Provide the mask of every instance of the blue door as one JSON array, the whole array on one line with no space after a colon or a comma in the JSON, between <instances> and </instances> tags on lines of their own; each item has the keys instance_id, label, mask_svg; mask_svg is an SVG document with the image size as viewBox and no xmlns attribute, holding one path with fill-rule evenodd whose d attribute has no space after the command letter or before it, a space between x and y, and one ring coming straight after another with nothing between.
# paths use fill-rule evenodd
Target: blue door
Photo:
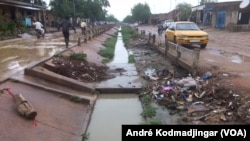
<instances>
[{"instance_id":1,"label":"blue door","mask_svg":"<svg viewBox=\"0 0 250 141\"><path fill-rule=\"evenodd\" d=\"M219 11L218 13L217 11L216 22L216 28L225 28L226 16L226 12L224 11Z\"/></svg>"}]
</instances>

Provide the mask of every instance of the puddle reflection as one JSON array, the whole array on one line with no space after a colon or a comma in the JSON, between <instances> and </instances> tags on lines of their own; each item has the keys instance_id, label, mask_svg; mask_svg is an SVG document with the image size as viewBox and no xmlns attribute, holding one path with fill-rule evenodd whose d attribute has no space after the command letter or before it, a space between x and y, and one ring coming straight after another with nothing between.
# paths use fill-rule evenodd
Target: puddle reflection
<instances>
[{"instance_id":1,"label":"puddle reflection","mask_svg":"<svg viewBox=\"0 0 250 141\"><path fill-rule=\"evenodd\" d=\"M240 56L239 54L234 52L230 52L219 50L210 50L209 53L215 55L219 55L217 56L221 55L227 57L231 62L239 64L244 62L242 58L243 58L241 54ZM214 60L208 59L210 60L206 59L207 60L211 62L214 62Z\"/></svg>"},{"instance_id":2,"label":"puddle reflection","mask_svg":"<svg viewBox=\"0 0 250 141\"><path fill-rule=\"evenodd\" d=\"M142 107L137 94L100 94L95 105L94 109L88 129L89 137L88 141L96 141L100 140L109 141L121 141L121 125L124 124L140 124L143 120L140 114L142 111Z\"/></svg>"},{"instance_id":3,"label":"puddle reflection","mask_svg":"<svg viewBox=\"0 0 250 141\"><path fill-rule=\"evenodd\" d=\"M7 78L8 77L18 70L23 70L27 65L40 61L44 59L52 56L58 52L62 51L64 48L63 49L64 44L63 40L59 40L49 41L52 39L48 39L38 40L35 38L24 38L20 39L16 39L10 40L0 41L0 65L1 67L0 72L0 76L3 77L3 76Z\"/></svg>"},{"instance_id":4,"label":"puddle reflection","mask_svg":"<svg viewBox=\"0 0 250 141\"><path fill-rule=\"evenodd\" d=\"M234 55L235 56L231 56L231 59L233 63L235 63L239 64L243 62L243 61L240 56Z\"/></svg>"},{"instance_id":5,"label":"puddle reflection","mask_svg":"<svg viewBox=\"0 0 250 141\"><path fill-rule=\"evenodd\" d=\"M118 38L115 46L114 57L112 61L111 63L110 61L110 64L119 63L128 63L128 55L129 57L127 49L124 47L124 44L122 38L121 32L118 32Z\"/></svg>"},{"instance_id":6,"label":"puddle reflection","mask_svg":"<svg viewBox=\"0 0 250 141\"><path fill-rule=\"evenodd\" d=\"M142 123L143 119L140 114L142 113L142 106L137 94L125 94L117 93L115 94L100 94L96 102L89 126L87 131L90 135L87 141L96 141L100 140L111 141L121 141L121 129L122 124L138 124ZM118 37L115 48L114 59L110 64L115 64L128 63L128 52L123 43L122 36L120 32L118 32Z\"/></svg>"}]
</instances>

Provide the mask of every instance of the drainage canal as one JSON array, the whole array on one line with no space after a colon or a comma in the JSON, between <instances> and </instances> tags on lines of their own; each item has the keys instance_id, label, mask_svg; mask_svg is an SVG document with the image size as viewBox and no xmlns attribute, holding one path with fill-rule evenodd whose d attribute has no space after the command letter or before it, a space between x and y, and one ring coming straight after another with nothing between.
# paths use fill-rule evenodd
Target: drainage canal
<instances>
[{"instance_id":1,"label":"drainage canal","mask_svg":"<svg viewBox=\"0 0 250 141\"><path fill-rule=\"evenodd\" d=\"M89 133L88 141L96 141L100 140L117 141L121 140L121 124L139 124L144 120L141 116L142 108L141 103L139 99L137 94L129 93L131 94L116 93L118 94L100 94L97 99L87 131L88 135ZM115 48L115 53L114 58L111 64L115 64L128 63L128 53L125 47L122 38L122 34L118 31L118 37Z\"/></svg>"}]
</instances>

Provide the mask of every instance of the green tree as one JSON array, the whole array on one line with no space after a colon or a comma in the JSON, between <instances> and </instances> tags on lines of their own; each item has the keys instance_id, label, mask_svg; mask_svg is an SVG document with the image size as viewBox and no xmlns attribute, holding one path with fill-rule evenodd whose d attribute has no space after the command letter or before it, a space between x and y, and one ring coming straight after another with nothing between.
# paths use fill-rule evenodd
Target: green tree
<instances>
[{"instance_id":1,"label":"green tree","mask_svg":"<svg viewBox=\"0 0 250 141\"><path fill-rule=\"evenodd\" d=\"M192 9L192 5L185 2L183 3L179 3L176 7L176 8L179 12L179 16L178 14L179 17L179 20L184 21L188 20L188 19L191 14Z\"/></svg>"},{"instance_id":2,"label":"green tree","mask_svg":"<svg viewBox=\"0 0 250 141\"><path fill-rule=\"evenodd\" d=\"M106 14L107 16L107 10L106 12L105 8L110 6L109 1L107 0L51 0L49 5L50 5L52 13L57 17L59 17L61 18L65 16L75 17L86 18L93 20L105 20Z\"/></svg>"},{"instance_id":3,"label":"green tree","mask_svg":"<svg viewBox=\"0 0 250 141\"><path fill-rule=\"evenodd\" d=\"M131 10L132 16L135 21L138 21L143 23L147 23L148 18L150 17L151 13L150 9L147 3L143 4L139 3L135 5Z\"/></svg>"},{"instance_id":4,"label":"green tree","mask_svg":"<svg viewBox=\"0 0 250 141\"><path fill-rule=\"evenodd\" d=\"M202 5L206 3L210 3L217 2L217 0L201 0L200 3L200 5Z\"/></svg>"},{"instance_id":5,"label":"green tree","mask_svg":"<svg viewBox=\"0 0 250 141\"><path fill-rule=\"evenodd\" d=\"M123 19L124 24L125 23L134 23L135 22L132 16L131 15L129 15L127 16Z\"/></svg>"},{"instance_id":6,"label":"green tree","mask_svg":"<svg viewBox=\"0 0 250 141\"><path fill-rule=\"evenodd\" d=\"M114 17L114 15L110 14L112 15L108 15L106 18L106 21L118 22L119 20Z\"/></svg>"}]
</instances>

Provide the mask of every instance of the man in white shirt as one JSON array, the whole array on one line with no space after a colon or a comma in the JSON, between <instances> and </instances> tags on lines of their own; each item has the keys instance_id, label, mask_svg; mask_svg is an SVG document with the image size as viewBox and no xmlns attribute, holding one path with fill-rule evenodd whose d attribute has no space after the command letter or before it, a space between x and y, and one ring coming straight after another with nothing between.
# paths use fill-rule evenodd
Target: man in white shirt
<instances>
[{"instance_id":1,"label":"man in white shirt","mask_svg":"<svg viewBox=\"0 0 250 141\"><path fill-rule=\"evenodd\" d=\"M37 21L32 24L34 25L36 30L40 30L42 33L42 35L44 35L44 31L43 27L42 29L43 25L41 22Z\"/></svg>"},{"instance_id":2,"label":"man in white shirt","mask_svg":"<svg viewBox=\"0 0 250 141\"><path fill-rule=\"evenodd\" d=\"M86 35L86 30L87 26L86 22L82 21L80 24L81 29L82 31L82 35Z\"/></svg>"}]
</instances>

